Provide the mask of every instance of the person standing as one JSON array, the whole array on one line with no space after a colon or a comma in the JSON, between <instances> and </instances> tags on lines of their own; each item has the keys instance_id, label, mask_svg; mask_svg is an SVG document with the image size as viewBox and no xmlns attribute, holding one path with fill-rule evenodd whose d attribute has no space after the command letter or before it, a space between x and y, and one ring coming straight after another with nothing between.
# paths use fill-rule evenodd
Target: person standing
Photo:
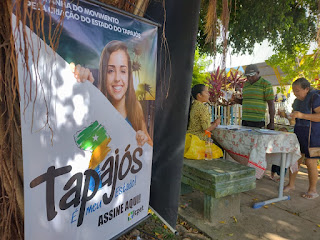
<instances>
[{"instance_id":1,"label":"person standing","mask_svg":"<svg viewBox=\"0 0 320 240\"><path fill-rule=\"evenodd\" d=\"M274 100L274 95L273 91L272 86L269 82L260 76L258 68L255 64L247 66L245 70L245 76L248 78L243 87L242 99L236 98L234 100L235 103L242 104L242 125L244 126L255 127L260 128L265 127L265 120L266 102L268 105L270 122L267 126L268 129L274 129L274 117L275 113Z\"/></svg>"},{"instance_id":2,"label":"person standing","mask_svg":"<svg viewBox=\"0 0 320 240\"><path fill-rule=\"evenodd\" d=\"M265 119L266 105L268 104L270 122L267 126L268 129L274 130L274 117L275 113L274 100L274 94L272 86L269 82L260 76L259 75L259 71L257 65L251 64L246 67L245 72L245 76L248 78L243 87L242 95L242 99L235 99L235 103L242 104L242 125L245 126L261 128L265 127ZM271 175L270 178L274 180L274 171L280 171L280 167L276 165L272 165Z\"/></svg>"},{"instance_id":3,"label":"person standing","mask_svg":"<svg viewBox=\"0 0 320 240\"><path fill-rule=\"evenodd\" d=\"M317 164L319 156L311 158L308 147L320 147L320 94L318 90L312 89L308 80L304 78L299 78L293 82L292 87L293 92L296 98L293 104L293 113L291 114L291 118L295 119L295 123L294 132L297 136L299 142L302 157L298 161L299 167L305 157L305 159L308 171L309 186L308 191L301 195L306 199L313 199L318 197L317 188L318 173ZM289 183L284 188L284 193L295 189L295 181L298 171L293 173L289 172Z\"/></svg>"}]
</instances>

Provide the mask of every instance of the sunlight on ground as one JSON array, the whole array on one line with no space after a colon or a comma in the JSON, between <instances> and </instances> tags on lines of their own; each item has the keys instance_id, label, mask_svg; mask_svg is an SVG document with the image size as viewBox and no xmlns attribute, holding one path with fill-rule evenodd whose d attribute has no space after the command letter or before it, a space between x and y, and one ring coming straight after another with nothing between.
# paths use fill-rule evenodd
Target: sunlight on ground
<instances>
[{"instance_id":1,"label":"sunlight on ground","mask_svg":"<svg viewBox=\"0 0 320 240\"><path fill-rule=\"evenodd\" d=\"M298 174L304 176L308 176L308 173L302 172L300 170Z\"/></svg>"},{"instance_id":2,"label":"sunlight on ground","mask_svg":"<svg viewBox=\"0 0 320 240\"><path fill-rule=\"evenodd\" d=\"M275 220L267 216L261 215L261 217L264 221L268 222L266 221L272 222Z\"/></svg>"},{"instance_id":3,"label":"sunlight on ground","mask_svg":"<svg viewBox=\"0 0 320 240\"><path fill-rule=\"evenodd\" d=\"M289 230L293 232L299 232L296 226L293 225L287 222L280 220L277 221L278 225L278 226L282 226Z\"/></svg>"},{"instance_id":4,"label":"sunlight on ground","mask_svg":"<svg viewBox=\"0 0 320 240\"><path fill-rule=\"evenodd\" d=\"M273 240L290 240L288 238L284 238L276 234L271 233L267 233L265 236L266 239Z\"/></svg>"},{"instance_id":5,"label":"sunlight on ground","mask_svg":"<svg viewBox=\"0 0 320 240\"><path fill-rule=\"evenodd\" d=\"M256 240L257 238L258 237L252 234L248 233L249 234L245 234L246 238L249 239Z\"/></svg>"},{"instance_id":6,"label":"sunlight on ground","mask_svg":"<svg viewBox=\"0 0 320 240\"><path fill-rule=\"evenodd\" d=\"M262 239L273 240L289 240L288 238L284 238L276 234L270 233L266 233L262 238ZM251 234L247 234L245 235L247 239L257 240L258 238L257 236ZM259 238L260 240L261 238L261 237Z\"/></svg>"}]
</instances>

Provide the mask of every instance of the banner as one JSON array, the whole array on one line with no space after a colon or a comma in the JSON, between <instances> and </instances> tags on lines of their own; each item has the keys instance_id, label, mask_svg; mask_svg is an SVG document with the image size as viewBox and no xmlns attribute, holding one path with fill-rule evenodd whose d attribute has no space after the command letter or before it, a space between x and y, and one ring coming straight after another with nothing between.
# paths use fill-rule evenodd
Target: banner
<instances>
[{"instance_id":1,"label":"banner","mask_svg":"<svg viewBox=\"0 0 320 240\"><path fill-rule=\"evenodd\" d=\"M24 42L15 27L22 25L16 19L13 11L13 27L16 35L21 103L21 123L24 171L25 217L25 239L86 239L95 238L110 239L145 217L148 212L152 159L154 106L156 85L157 27L150 23L126 16L100 6L82 1L55 1L51 6L49 0L28 1L28 9L23 10L36 17L39 11L44 12L44 34L36 34L33 30L38 19L33 19L28 24L26 35L28 39ZM54 51L48 43L59 21L63 7L65 12L58 48ZM23 56L29 50L28 69Z\"/></svg>"}]
</instances>

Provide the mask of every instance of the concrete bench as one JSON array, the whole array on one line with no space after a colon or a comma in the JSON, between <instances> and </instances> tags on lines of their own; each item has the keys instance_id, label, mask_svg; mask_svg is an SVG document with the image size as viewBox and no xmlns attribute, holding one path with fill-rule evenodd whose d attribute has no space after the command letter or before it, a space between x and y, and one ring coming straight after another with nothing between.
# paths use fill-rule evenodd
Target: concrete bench
<instances>
[{"instance_id":1,"label":"concrete bench","mask_svg":"<svg viewBox=\"0 0 320 240\"><path fill-rule=\"evenodd\" d=\"M204 193L204 218L211 223L215 224L224 219L240 214L240 193L256 188L255 169L223 159L214 159L210 161L200 160L192 160L184 159L182 175L182 183L181 194L184 194L192 189L191 188L198 190Z\"/></svg>"}]
</instances>

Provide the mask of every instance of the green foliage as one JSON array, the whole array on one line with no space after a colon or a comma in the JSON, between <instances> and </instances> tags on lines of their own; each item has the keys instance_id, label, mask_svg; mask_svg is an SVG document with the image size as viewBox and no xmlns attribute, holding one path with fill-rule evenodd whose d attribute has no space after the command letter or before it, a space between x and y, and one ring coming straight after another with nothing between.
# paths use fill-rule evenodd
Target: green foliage
<instances>
[{"instance_id":1,"label":"green foliage","mask_svg":"<svg viewBox=\"0 0 320 240\"><path fill-rule=\"evenodd\" d=\"M220 70L220 67L218 67L217 70L211 73L209 78L208 79L209 90L210 98L210 102L212 102L217 103L221 98L223 95L223 94L222 90L226 90L227 80L227 75L225 69Z\"/></svg>"},{"instance_id":2,"label":"green foliage","mask_svg":"<svg viewBox=\"0 0 320 240\"><path fill-rule=\"evenodd\" d=\"M211 60L208 59L207 54L200 54L198 47L195 52L194 61L193 71L192 80L192 86L196 85L197 84L205 84L209 75L209 73L204 71L206 70L206 68L211 64Z\"/></svg>"},{"instance_id":3,"label":"green foliage","mask_svg":"<svg viewBox=\"0 0 320 240\"><path fill-rule=\"evenodd\" d=\"M308 49L308 45L299 45L294 47L293 53L291 54L287 52L280 52L270 57L266 62L269 65L273 67L280 67L282 71L287 75L281 79L280 84L281 86L291 84L296 79L300 77L304 77L310 81L314 88L319 88L320 64L320 49L316 49L313 54L306 55ZM280 91L283 92L283 86Z\"/></svg>"},{"instance_id":4,"label":"green foliage","mask_svg":"<svg viewBox=\"0 0 320 240\"><path fill-rule=\"evenodd\" d=\"M233 49L234 53L239 53L252 52L255 43L262 43L266 38L271 43L275 51L280 52L286 52L292 54L296 45L307 44L316 39L316 27L317 1L311 0L295 1L297 0L270 0L266 1L248 0L230 0L230 6L229 36L228 40L229 44ZM200 15L198 38L198 45L201 53L213 54L211 45L205 43L204 25L205 21L207 4L209 0L203 0L201 8ZM219 17L221 17L221 1L218 1L217 12ZM217 49L222 49L221 44Z\"/></svg>"}]
</instances>

